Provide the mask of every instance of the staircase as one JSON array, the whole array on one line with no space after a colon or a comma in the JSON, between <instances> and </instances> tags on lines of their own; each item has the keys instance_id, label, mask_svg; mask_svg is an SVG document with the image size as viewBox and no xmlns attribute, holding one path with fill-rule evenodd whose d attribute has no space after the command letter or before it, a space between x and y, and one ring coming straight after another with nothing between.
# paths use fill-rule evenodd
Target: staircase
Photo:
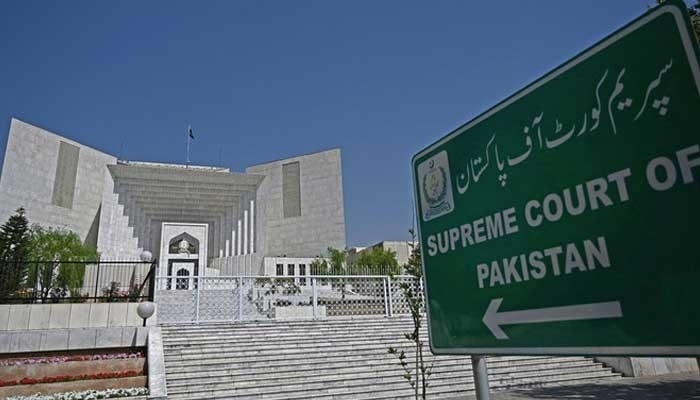
<instances>
[{"instance_id":1,"label":"staircase","mask_svg":"<svg viewBox=\"0 0 700 400\"><path fill-rule=\"evenodd\" d=\"M168 394L170 399L241 399L245 398L278 399L411 399L413 393L395 356L388 354L387 349L392 346L406 351L407 361L412 362L413 349L402 333L413 330L410 317L337 319L317 321L276 321L199 325L163 325L163 340ZM528 385L552 385L615 378L621 376L591 359L584 357L512 357L488 357L489 379L492 390ZM430 399L450 398L472 394L474 389L470 358L465 356L434 356L426 349L427 361L435 363L428 390Z\"/></svg>"}]
</instances>

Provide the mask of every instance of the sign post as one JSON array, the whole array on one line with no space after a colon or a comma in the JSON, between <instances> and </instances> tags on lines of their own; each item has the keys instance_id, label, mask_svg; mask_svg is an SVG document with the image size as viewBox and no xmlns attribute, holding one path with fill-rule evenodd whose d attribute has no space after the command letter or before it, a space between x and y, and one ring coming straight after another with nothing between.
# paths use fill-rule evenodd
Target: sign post
<instances>
[{"instance_id":1,"label":"sign post","mask_svg":"<svg viewBox=\"0 0 700 400\"><path fill-rule=\"evenodd\" d=\"M426 290L430 345L435 354L475 354L700 355L700 305L695 289L700 278L700 73L697 47L682 0L665 2L417 154L412 162Z\"/></svg>"}]
</instances>

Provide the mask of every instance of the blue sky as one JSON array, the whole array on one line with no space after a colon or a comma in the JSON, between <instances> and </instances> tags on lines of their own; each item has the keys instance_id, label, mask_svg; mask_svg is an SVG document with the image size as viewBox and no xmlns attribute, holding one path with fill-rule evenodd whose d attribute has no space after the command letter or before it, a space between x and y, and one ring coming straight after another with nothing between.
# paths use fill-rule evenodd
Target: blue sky
<instances>
[{"instance_id":1,"label":"blue sky","mask_svg":"<svg viewBox=\"0 0 700 400\"><path fill-rule=\"evenodd\" d=\"M635 0L595 1L528 0L524 1L209 1L18 1L4 1L0 21L0 133L3 157L9 123L13 116L125 159L183 163L185 159L186 125L192 124L196 137L191 150L192 163L225 166L239 172L251 164L336 147L342 150L347 238L348 245L366 245L382 240L405 239L412 220L410 158L422 148L534 80L645 11L652 1Z\"/></svg>"}]
</instances>

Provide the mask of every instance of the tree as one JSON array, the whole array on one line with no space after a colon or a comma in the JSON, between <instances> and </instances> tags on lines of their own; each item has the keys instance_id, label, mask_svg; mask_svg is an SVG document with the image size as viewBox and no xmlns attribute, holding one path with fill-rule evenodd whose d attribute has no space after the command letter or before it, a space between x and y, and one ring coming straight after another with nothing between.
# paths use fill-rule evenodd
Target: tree
<instances>
[{"instance_id":1,"label":"tree","mask_svg":"<svg viewBox=\"0 0 700 400\"><path fill-rule=\"evenodd\" d=\"M342 250L337 249L330 247L326 250L328 251L329 265L331 274L340 275L344 273L345 269L346 253Z\"/></svg>"},{"instance_id":2,"label":"tree","mask_svg":"<svg viewBox=\"0 0 700 400\"><path fill-rule=\"evenodd\" d=\"M383 274L387 272L386 269L388 269L388 273L392 275L400 273L400 268L397 261L395 252L390 249L385 249L382 247L378 246L360 252L358 257L353 266L362 267L367 270L372 274Z\"/></svg>"},{"instance_id":3,"label":"tree","mask_svg":"<svg viewBox=\"0 0 700 400\"><path fill-rule=\"evenodd\" d=\"M30 232L24 208L19 208L0 228L0 298L5 298L15 293L23 284L27 278L27 261L30 242Z\"/></svg>"},{"instance_id":4,"label":"tree","mask_svg":"<svg viewBox=\"0 0 700 400\"><path fill-rule=\"evenodd\" d=\"M327 260L318 256L310 265L310 269L311 275L327 275L329 268Z\"/></svg>"},{"instance_id":5,"label":"tree","mask_svg":"<svg viewBox=\"0 0 700 400\"><path fill-rule=\"evenodd\" d=\"M700 0L696 0L696 4L689 7L688 6L688 10L693 28L695 33L696 37L700 43Z\"/></svg>"},{"instance_id":6,"label":"tree","mask_svg":"<svg viewBox=\"0 0 700 400\"><path fill-rule=\"evenodd\" d=\"M68 263L75 262L95 261L99 259L99 255L95 248L83 244L77 234L71 231L51 228L46 229L34 224L30 248L30 257L34 260L41 261L30 274L30 283L38 282L41 290L40 297L45 300L50 296L55 297L64 297L70 293L71 296L80 295L79 290L82 285L85 265L81 263Z\"/></svg>"},{"instance_id":7,"label":"tree","mask_svg":"<svg viewBox=\"0 0 700 400\"><path fill-rule=\"evenodd\" d=\"M696 0L695 4L687 7L688 12L692 26L693 31L695 32L696 38L700 42L700 0ZM656 0L656 3L659 5L665 2L667 0Z\"/></svg>"},{"instance_id":8,"label":"tree","mask_svg":"<svg viewBox=\"0 0 700 400\"><path fill-rule=\"evenodd\" d=\"M327 250L327 256L325 257L318 256L310 265L310 270L312 275L326 275L330 274L335 275L340 275L344 273L345 269L345 263L346 255L344 251L329 247Z\"/></svg>"},{"instance_id":9,"label":"tree","mask_svg":"<svg viewBox=\"0 0 700 400\"><path fill-rule=\"evenodd\" d=\"M404 334L404 337L415 346L415 368L410 367L404 350L398 350L393 347L389 347L388 353L396 356L405 372L403 376L409 383L415 392L415 398L419 400L419 387L420 389L420 397L424 400L427 398L428 379L432 372L433 364L427 364L424 358L423 351L425 344L420 336L420 330L422 326L422 318L425 307L424 301L425 297L422 291L423 273L422 269L421 250L419 245L415 241L416 236L414 230L409 230L411 238L411 253L408 264L404 266L406 273L415 277L414 282L401 282L399 287L407 301L411 315L413 324L413 331Z\"/></svg>"}]
</instances>

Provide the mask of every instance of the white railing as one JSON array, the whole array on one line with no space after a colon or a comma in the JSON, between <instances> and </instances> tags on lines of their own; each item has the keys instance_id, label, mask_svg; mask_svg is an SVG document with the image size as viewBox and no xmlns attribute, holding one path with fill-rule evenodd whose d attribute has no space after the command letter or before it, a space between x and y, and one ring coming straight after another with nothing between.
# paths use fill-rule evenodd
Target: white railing
<instances>
[{"instance_id":1,"label":"white railing","mask_svg":"<svg viewBox=\"0 0 700 400\"><path fill-rule=\"evenodd\" d=\"M222 322L281 319L312 319L379 315L390 316L410 313L406 299L400 285L407 282L422 297L422 285L412 276L351 275L341 276L325 276L219 276L209 277L187 276L165 276L156 278L155 300L157 304L159 323L189 323Z\"/></svg>"}]
</instances>

